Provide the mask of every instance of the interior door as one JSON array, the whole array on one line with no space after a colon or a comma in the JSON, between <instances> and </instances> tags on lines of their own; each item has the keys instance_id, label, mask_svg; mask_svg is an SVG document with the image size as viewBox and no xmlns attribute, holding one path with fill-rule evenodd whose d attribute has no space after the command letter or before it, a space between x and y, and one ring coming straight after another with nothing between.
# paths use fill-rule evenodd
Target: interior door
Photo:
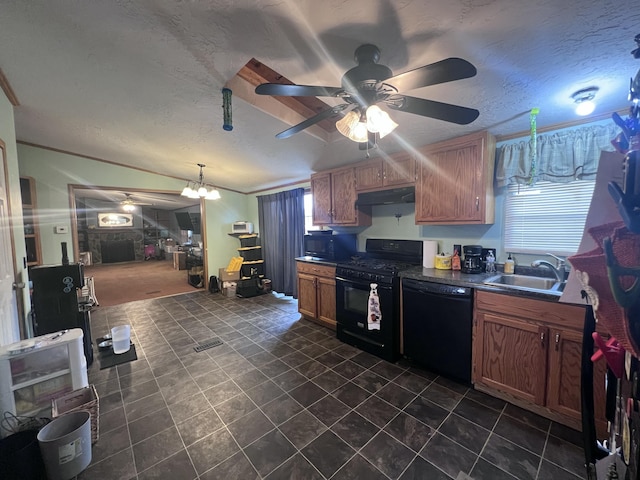
<instances>
[{"instance_id":1,"label":"interior door","mask_svg":"<svg viewBox=\"0 0 640 480\"><path fill-rule=\"evenodd\" d=\"M0 162L0 211L0 346L20 340L20 324L18 314L18 303L17 298L14 294L14 284L16 280L14 259L15 255L11 233L10 209L8 203L7 170L5 147L4 143L0 141L0 154L2 158Z\"/></svg>"}]
</instances>

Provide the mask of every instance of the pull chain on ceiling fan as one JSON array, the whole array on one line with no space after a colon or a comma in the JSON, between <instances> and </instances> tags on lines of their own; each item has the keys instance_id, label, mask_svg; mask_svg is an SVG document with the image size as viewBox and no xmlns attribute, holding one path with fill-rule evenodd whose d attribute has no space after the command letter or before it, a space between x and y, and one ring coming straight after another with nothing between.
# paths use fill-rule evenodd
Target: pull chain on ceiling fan
<instances>
[{"instance_id":1,"label":"pull chain on ceiling fan","mask_svg":"<svg viewBox=\"0 0 640 480\"><path fill-rule=\"evenodd\" d=\"M377 63L380 57L380 51L375 45L365 44L355 50L355 59L358 65L346 72L342 78L341 87L333 87L266 83L257 86L255 92L262 95L285 96L321 96L341 98L345 103L329 108L308 119L277 134L276 138L287 138L327 118L343 115L335 124L339 132L352 140L362 144L370 139L370 134L377 135L382 138L398 126L378 104L392 109L463 125L473 122L479 115L479 110L405 95L401 92L476 76L477 70L469 61L458 58L449 58L393 76L392 71L386 66Z\"/></svg>"}]
</instances>

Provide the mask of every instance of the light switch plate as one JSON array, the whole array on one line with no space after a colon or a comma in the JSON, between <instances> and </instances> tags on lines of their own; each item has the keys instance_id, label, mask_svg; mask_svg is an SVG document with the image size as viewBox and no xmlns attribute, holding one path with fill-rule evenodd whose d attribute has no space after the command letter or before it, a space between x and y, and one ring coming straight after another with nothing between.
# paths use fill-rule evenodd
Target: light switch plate
<instances>
[{"instance_id":1,"label":"light switch plate","mask_svg":"<svg viewBox=\"0 0 640 480\"><path fill-rule=\"evenodd\" d=\"M68 232L68 227L66 226L55 226L54 229L54 233L59 234L67 234Z\"/></svg>"}]
</instances>

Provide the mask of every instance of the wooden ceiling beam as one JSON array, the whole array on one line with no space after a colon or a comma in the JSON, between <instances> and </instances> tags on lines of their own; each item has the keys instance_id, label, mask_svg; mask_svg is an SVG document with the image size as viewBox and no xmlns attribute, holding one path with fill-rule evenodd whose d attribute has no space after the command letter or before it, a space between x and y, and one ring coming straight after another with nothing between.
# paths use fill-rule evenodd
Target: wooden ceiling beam
<instances>
[{"instance_id":1,"label":"wooden ceiling beam","mask_svg":"<svg viewBox=\"0 0 640 480\"><path fill-rule=\"evenodd\" d=\"M290 80L252 57L240 70L236 75L255 87L263 83L273 83L291 85L295 85ZM315 97L301 97L273 96L273 98L305 118L309 118L332 107ZM335 127L336 118L330 118L322 121L317 124L330 134L337 131Z\"/></svg>"}]
</instances>

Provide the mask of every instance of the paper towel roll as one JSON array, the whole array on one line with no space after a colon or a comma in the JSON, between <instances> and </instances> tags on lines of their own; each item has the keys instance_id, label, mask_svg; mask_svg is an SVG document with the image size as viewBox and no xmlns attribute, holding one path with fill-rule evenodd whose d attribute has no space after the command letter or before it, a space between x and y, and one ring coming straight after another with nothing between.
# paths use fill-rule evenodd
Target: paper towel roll
<instances>
[{"instance_id":1,"label":"paper towel roll","mask_svg":"<svg viewBox=\"0 0 640 480\"><path fill-rule=\"evenodd\" d=\"M435 262L435 257L438 252L438 242L433 240L423 240L423 268L434 268Z\"/></svg>"}]
</instances>

